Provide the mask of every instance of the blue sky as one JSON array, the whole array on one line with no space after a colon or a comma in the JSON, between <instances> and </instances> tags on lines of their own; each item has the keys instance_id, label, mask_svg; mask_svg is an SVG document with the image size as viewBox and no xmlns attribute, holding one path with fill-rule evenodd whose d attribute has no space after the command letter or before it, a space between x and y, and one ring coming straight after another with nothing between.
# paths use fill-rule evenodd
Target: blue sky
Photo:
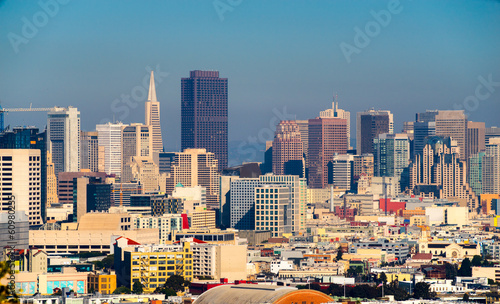
<instances>
[{"instance_id":1,"label":"blue sky","mask_svg":"<svg viewBox=\"0 0 500 304\"><path fill-rule=\"evenodd\" d=\"M0 0L0 102L5 108L27 107L31 102L34 107L75 106L81 110L82 129L90 131L101 121L119 119L126 123L144 121L144 107L139 95L148 67L162 72L161 83L157 83L157 96L161 103L163 136L166 150L180 149L180 79L195 69L220 70L220 76L229 78L229 141L259 142L266 138L277 111L301 119L314 118L320 111L330 107L333 92L337 92L341 107L350 111L354 136L355 113L370 108L392 110L398 132L404 121L414 120L415 113L429 109L445 109L464 108L465 98L476 96L476 89L483 79L500 82L500 1L401 1L395 14L389 11L390 1L279 1L262 0L158 1L116 1L70 0L65 4L48 0L34 1ZM482 88L480 102L465 104L470 120L486 122L487 126L500 125L500 85L493 84L489 90ZM368 24L373 31L369 43L358 48L347 61L340 47L343 42L355 47L355 27L365 33ZM45 126L45 113L11 114L6 117L7 124ZM372 12L379 13L383 10L389 12L391 21L377 30ZM36 33L23 32L26 20L35 25ZM126 104L120 96L131 95L134 90L138 99ZM51 17L42 9L43 3L57 3L58 9L50 5ZM217 12L216 6L227 9L222 13ZM119 111L117 105L129 107Z\"/></svg>"}]
</instances>

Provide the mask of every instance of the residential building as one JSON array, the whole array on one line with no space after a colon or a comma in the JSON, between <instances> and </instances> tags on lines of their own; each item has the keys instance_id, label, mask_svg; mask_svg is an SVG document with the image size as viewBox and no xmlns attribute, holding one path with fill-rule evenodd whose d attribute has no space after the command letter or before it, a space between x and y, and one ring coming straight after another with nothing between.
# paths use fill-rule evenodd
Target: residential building
<instances>
[{"instance_id":1,"label":"residential building","mask_svg":"<svg viewBox=\"0 0 500 304\"><path fill-rule=\"evenodd\" d=\"M98 292L103 295L112 294L117 287L116 282L116 274L94 272L88 275L88 289L89 293Z\"/></svg>"},{"instance_id":2,"label":"residential building","mask_svg":"<svg viewBox=\"0 0 500 304\"><path fill-rule=\"evenodd\" d=\"M395 177L399 180L404 169L408 167L410 159L410 141L407 134L402 133L394 134L389 134L385 133L380 135L374 139L374 145L373 149L374 157L374 176L381 177L381 176L390 177Z\"/></svg>"},{"instance_id":3,"label":"residential building","mask_svg":"<svg viewBox=\"0 0 500 304\"><path fill-rule=\"evenodd\" d=\"M489 144L486 145L486 152L483 158L482 174L482 178L483 186L482 193L489 193L491 194L500 193L500 137L495 138L489 138Z\"/></svg>"},{"instance_id":4,"label":"residential building","mask_svg":"<svg viewBox=\"0 0 500 304\"><path fill-rule=\"evenodd\" d=\"M288 187L279 185L275 186L271 185L260 186L255 188L255 229L257 230L272 231L272 237L279 237L283 236L283 233L291 233L291 219L288 210L291 199L290 189Z\"/></svg>"},{"instance_id":5,"label":"residential building","mask_svg":"<svg viewBox=\"0 0 500 304\"><path fill-rule=\"evenodd\" d=\"M181 214L164 214L160 216L150 216L136 215L132 217L132 222L133 228L138 229L159 229L159 236L160 244L167 244L171 239L171 235L173 231L182 231L182 226L183 220Z\"/></svg>"},{"instance_id":6,"label":"residential building","mask_svg":"<svg viewBox=\"0 0 500 304\"><path fill-rule=\"evenodd\" d=\"M238 178L230 182L230 201L229 212L230 216L229 227L241 230L255 230L255 188L259 186L260 182L258 178Z\"/></svg>"},{"instance_id":7,"label":"residential building","mask_svg":"<svg viewBox=\"0 0 500 304\"><path fill-rule=\"evenodd\" d=\"M485 156L485 152L478 152L480 153L469 155L469 172L468 176L469 180L468 181L471 188L477 196L478 195L482 194L483 182L483 157Z\"/></svg>"},{"instance_id":8,"label":"residential building","mask_svg":"<svg viewBox=\"0 0 500 304\"><path fill-rule=\"evenodd\" d=\"M190 78L181 78L181 149L184 150L192 148L203 149L214 154L217 165L217 171L220 171L228 166L228 78L219 78L219 71L204 71L196 70L190 72Z\"/></svg>"}]
</instances>

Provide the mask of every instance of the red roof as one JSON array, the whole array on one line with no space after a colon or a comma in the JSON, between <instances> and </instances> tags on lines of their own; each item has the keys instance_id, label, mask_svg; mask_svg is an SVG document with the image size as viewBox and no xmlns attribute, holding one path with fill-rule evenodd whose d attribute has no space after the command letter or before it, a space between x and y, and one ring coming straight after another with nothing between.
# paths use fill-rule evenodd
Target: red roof
<instances>
[{"instance_id":1,"label":"red roof","mask_svg":"<svg viewBox=\"0 0 500 304\"><path fill-rule=\"evenodd\" d=\"M432 258L432 253L417 253L412 256L412 260L431 260Z\"/></svg>"},{"instance_id":2,"label":"red roof","mask_svg":"<svg viewBox=\"0 0 500 304\"><path fill-rule=\"evenodd\" d=\"M202 243L207 243L207 242L200 240L199 240L195 238L193 238L193 242L195 243L204 244ZM177 244L181 242L180 241L177 241L173 244Z\"/></svg>"},{"instance_id":3,"label":"red roof","mask_svg":"<svg viewBox=\"0 0 500 304\"><path fill-rule=\"evenodd\" d=\"M127 245L141 245L141 244L131 239L121 236L115 240L118 240L123 238L127 239Z\"/></svg>"}]
</instances>

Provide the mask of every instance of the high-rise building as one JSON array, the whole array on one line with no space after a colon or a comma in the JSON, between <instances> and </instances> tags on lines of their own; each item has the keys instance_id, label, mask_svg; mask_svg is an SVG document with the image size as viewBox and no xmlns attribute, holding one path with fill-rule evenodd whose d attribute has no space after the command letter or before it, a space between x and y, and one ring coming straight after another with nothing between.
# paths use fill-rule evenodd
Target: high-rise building
<instances>
[{"instance_id":1,"label":"high-rise building","mask_svg":"<svg viewBox=\"0 0 500 304\"><path fill-rule=\"evenodd\" d=\"M309 137L308 130L309 124L308 120L295 120L296 124L298 125L301 139L303 146L303 151L305 159L305 163L306 169L308 166L308 135Z\"/></svg>"},{"instance_id":2,"label":"high-rise building","mask_svg":"<svg viewBox=\"0 0 500 304\"><path fill-rule=\"evenodd\" d=\"M160 164L163 164L161 173L167 173L166 186L166 194L171 195L175 186L179 183L187 187L201 186L206 188L206 195L207 207L214 209L219 209L219 183L218 162L213 153L209 152L205 149L186 149L182 152L178 152L160 153Z\"/></svg>"},{"instance_id":3,"label":"high-rise building","mask_svg":"<svg viewBox=\"0 0 500 304\"><path fill-rule=\"evenodd\" d=\"M308 134L308 141L309 145L308 150L309 157L308 166L308 172L309 186L312 188L325 188L328 183L328 169L327 165L335 153L342 154L347 154L347 123L345 119L335 118L316 118L314 119L309 119Z\"/></svg>"},{"instance_id":4,"label":"high-rise building","mask_svg":"<svg viewBox=\"0 0 500 304\"><path fill-rule=\"evenodd\" d=\"M360 155L354 155L353 173L353 177L357 177L366 176L370 179L374 176L374 158L373 154L364 154Z\"/></svg>"},{"instance_id":5,"label":"high-rise building","mask_svg":"<svg viewBox=\"0 0 500 304\"><path fill-rule=\"evenodd\" d=\"M258 178L238 178L230 182L230 207L229 205L230 213L230 227L240 230L255 230L255 188L259 186L260 182Z\"/></svg>"},{"instance_id":6,"label":"high-rise building","mask_svg":"<svg viewBox=\"0 0 500 304\"><path fill-rule=\"evenodd\" d=\"M152 138L152 152L163 152L163 147L162 136L160 120L160 104L157 99L154 78L154 74L151 70L151 74L149 90L148 99L145 104L145 124L151 126Z\"/></svg>"},{"instance_id":7,"label":"high-rise building","mask_svg":"<svg viewBox=\"0 0 500 304\"><path fill-rule=\"evenodd\" d=\"M127 126L122 129L122 160L121 164L122 168L121 182L129 182L133 180L133 178L130 165L134 156L143 157L148 157L153 159L153 150L152 152L153 140L151 125L133 124L129 125L131 126Z\"/></svg>"},{"instance_id":8,"label":"high-rise building","mask_svg":"<svg viewBox=\"0 0 500 304\"><path fill-rule=\"evenodd\" d=\"M319 117L322 118L338 118L345 119L347 122L347 133L348 149L351 149L351 138L350 117L350 112L339 108L338 105L338 101L336 101L336 95L333 102L332 103L332 108L324 111L321 111Z\"/></svg>"},{"instance_id":9,"label":"high-rise building","mask_svg":"<svg viewBox=\"0 0 500 304\"><path fill-rule=\"evenodd\" d=\"M47 131L47 149L51 152L56 176L61 172L76 172L80 170L80 112L75 107L61 108L57 108L57 107L48 112Z\"/></svg>"},{"instance_id":10,"label":"high-rise building","mask_svg":"<svg viewBox=\"0 0 500 304\"><path fill-rule=\"evenodd\" d=\"M373 153L373 140L378 137L378 135L385 133L394 134L394 128L393 115L390 111L370 110L369 111L357 113L356 132L357 154Z\"/></svg>"},{"instance_id":11,"label":"high-rise building","mask_svg":"<svg viewBox=\"0 0 500 304\"><path fill-rule=\"evenodd\" d=\"M303 157L303 146L298 126L295 121L282 121L277 125L273 145L273 158L272 162L273 168L273 173L279 175L283 175L285 170L285 164L290 161L302 161Z\"/></svg>"},{"instance_id":12,"label":"high-rise building","mask_svg":"<svg viewBox=\"0 0 500 304\"><path fill-rule=\"evenodd\" d=\"M478 197L469 185L467 177L466 166L466 162L458 158L458 154L459 148L456 142L450 138L443 138L437 136L428 138L422 154L416 155L409 167L409 175L410 191L419 196L434 197L443 199L452 198L462 199L466 200L470 211L477 211L479 204Z\"/></svg>"},{"instance_id":13,"label":"high-rise building","mask_svg":"<svg viewBox=\"0 0 500 304\"><path fill-rule=\"evenodd\" d=\"M487 127L489 128L485 128L485 145L488 144L489 144L489 139L492 138L496 137L500 137L500 128L498 127Z\"/></svg>"},{"instance_id":14,"label":"high-rise building","mask_svg":"<svg viewBox=\"0 0 500 304\"><path fill-rule=\"evenodd\" d=\"M102 172L61 172L58 176L58 183L57 187L59 203L62 204L73 204L73 180L77 178L84 177L96 177L102 180L106 179L106 173Z\"/></svg>"},{"instance_id":15,"label":"high-rise building","mask_svg":"<svg viewBox=\"0 0 500 304\"><path fill-rule=\"evenodd\" d=\"M399 133L397 134L382 134L377 137L379 138L374 139L374 176L379 177L395 177L399 180L404 169L408 167L410 159L410 141L407 134L403 133Z\"/></svg>"},{"instance_id":16,"label":"high-rise building","mask_svg":"<svg viewBox=\"0 0 500 304\"><path fill-rule=\"evenodd\" d=\"M408 121L403 123L403 133L407 134L410 140L413 140L414 138L414 122L412 121Z\"/></svg>"},{"instance_id":17,"label":"high-rise building","mask_svg":"<svg viewBox=\"0 0 500 304\"><path fill-rule=\"evenodd\" d=\"M468 150L467 155L470 156L485 151L485 122L476 122L468 121L468 125L467 132L468 130L467 139L467 144Z\"/></svg>"},{"instance_id":18,"label":"high-rise building","mask_svg":"<svg viewBox=\"0 0 500 304\"><path fill-rule=\"evenodd\" d=\"M101 152L101 157L98 156L99 162L104 162L104 172L109 175L114 174L121 177L122 161L122 129L127 126L119 122L117 123L112 123L108 122L107 124L96 125L96 129L98 133L98 145L102 152L102 146L104 149L104 159Z\"/></svg>"},{"instance_id":19,"label":"high-rise building","mask_svg":"<svg viewBox=\"0 0 500 304\"><path fill-rule=\"evenodd\" d=\"M201 71L197 70L190 72L190 78L182 78L181 83L181 146L182 150L190 148L200 148L204 149L208 152L214 153L216 161L218 159L218 170L220 171L227 167L228 161L228 82L227 78L219 78L219 71Z\"/></svg>"},{"instance_id":20,"label":"high-rise building","mask_svg":"<svg viewBox=\"0 0 500 304\"><path fill-rule=\"evenodd\" d=\"M483 189L482 193L487 194L500 194L500 136L495 138L489 138L489 144L486 145L486 152L483 158L482 177L483 185Z\"/></svg>"},{"instance_id":21,"label":"high-rise building","mask_svg":"<svg viewBox=\"0 0 500 304\"><path fill-rule=\"evenodd\" d=\"M165 188L161 183L165 180L165 175L160 175L158 166L151 157L137 156L132 156L129 164L131 175L131 181L137 181L141 183L143 187L142 186L143 193L151 193L159 191Z\"/></svg>"},{"instance_id":22,"label":"high-rise building","mask_svg":"<svg viewBox=\"0 0 500 304\"><path fill-rule=\"evenodd\" d=\"M291 230L291 219L288 217L289 213L287 209L290 205L291 195L290 190L288 187L281 185L266 185L255 188L255 230L271 231L273 237L279 237Z\"/></svg>"},{"instance_id":23,"label":"high-rise building","mask_svg":"<svg viewBox=\"0 0 500 304\"><path fill-rule=\"evenodd\" d=\"M463 110L456 111L438 111L438 113L435 117L436 127L436 136L445 137L450 137L456 142L459 149L458 158L467 161L467 154L468 150L467 143L467 128L468 124L467 122L467 118Z\"/></svg>"},{"instance_id":24,"label":"high-rise building","mask_svg":"<svg viewBox=\"0 0 500 304\"><path fill-rule=\"evenodd\" d=\"M468 175L469 179L469 183L473 191L478 195L482 194L483 182L482 183L483 165L483 157L485 156L485 152L480 152L469 156L469 173Z\"/></svg>"},{"instance_id":25,"label":"high-rise building","mask_svg":"<svg viewBox=\"0 0 500 304\"><path fill-rule=\"evenodd\" d=\"M58 198L57 187L57 178L55 174L54 167L54 166L50 152L47 152L46 178L47 178L46 195L46 208L51 207L52 204L55 204L59 202Z\"/></svg>"},{"instance_id":26,"label":"high-rise building","mask_svg":"<svg viewBox=\"0 0 500 304\"><path fill-rule=\"evenodd\" d=\"M73 222L80 222L81 217L88 212L100 212L107 211L111 206L111 184L107 184L101 178L91 177L82 177L73 179Z\"/></svg>"},{"instance_id":27,"label":"high-rise building","mask_svg":"<svg viewBox=\"0 0 500 304\"><path fill-rule=\"evenodd\" d=\"M81 131L80 139L81 143L80 152L81 159L80 162L80 166L82 170L89 170L92 172L98 172L98 132L89 132Z\"/></svg>"},{"instance_id":28,"label":"high-rise building","mask_svg":"<svg viewBox=\"0 0 500 304\"><path fill-rule=\"evenodd\" d=\"M112 200L112 205L117 206L131 206L130 201L131 203L131 196L137 194L143 193L142 185L136 181L131 183L115 183L111 184Z\"/></svg>"},{"instance_id":29,"label":"high-rise building","mask_svg":"<svg viewBox=\"0 0 500 304\"><path fill-rule=\"evenodd\" d=\"M343 189L347 191L351 190L352 176L353 169L354 155L346 154L341 155L335 154L330 164L331 168L329 171L329 184L332 184L335 188L339 189Z\"/></svg>"},{"instance_id":30,"label":"high-rise building","mask_svg":"<svg viewBox=\"0 0 500 304\"><path fill-rule=\"evenodd\" d=\"M426 140L428 137L435 136L436 132L436 128L435 121L417 121L414 123L414 127L413 156L421 154L425 145Z\"/></svg>"},{"instance_id":31,"label":"high-rise building","mask_svg":"<svg viewBox=\"0 0 500 304\"><path fill-rule=\"evenodd\" d=\"M15 204L14 210L19 211L24 211L28 216L29 226L43 225L42 213L41 194L41 155L40 150L36 149L0 149L1 168L0 173L0 178L2 181L0 188L1 197L0 204L0 209L3 213L9 211L12 204Z\"/></svg>"}]
</instances>

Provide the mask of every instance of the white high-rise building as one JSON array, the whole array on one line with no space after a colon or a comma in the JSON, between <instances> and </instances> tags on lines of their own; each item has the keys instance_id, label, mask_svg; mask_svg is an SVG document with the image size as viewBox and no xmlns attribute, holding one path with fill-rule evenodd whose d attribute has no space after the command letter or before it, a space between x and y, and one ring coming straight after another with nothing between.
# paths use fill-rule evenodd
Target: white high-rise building
<instances>
[{"instance_id":1,"label":"white high-rise building","mask_svg":"<svg viewBox=\"0 0 500 304\"><path fill-rule=\"evenodd\" d=\"M153 152L162 152L163 148L161 128L160 121L160 104L158 100L157 102L153 70L151 73L148 99L145 104L145 124L151 126L152 132L152 140L153 144L152 148Z\"/></svg>"},{"instance_id":2,"label":"white high-rise building","mask_svg":"<svg viewBox=\"0 0 500 304\"><path fill-rule=\"evenodd\" d=\"M108 174L114 174L121 177L122 159L122 129L128 125L118 122L114 123L100 124L96 125L96 129L98 133L98 143L99 147L104 147L104 171Z\"/></svg>"},{"instance_id":3,"label":"white high-rise building","mask_svg":"<svg viewBox=\"0 0 500 304\"><path fill-rule=\"evenodd\" d=\"M61 108L55 107L48 113L47 128L47 147L50 153L52 153L52 158L54 165L54 170L57 177L60 172L78 172L80 169L80 113L75 107Z\"/></svg>"},{"instance_id":4,"label":"white high-rise building","mask_svg":"<svg viewBox=\"0 0 500 304\"><path fill-rule=\"evenodd\" d=\"M350 141L351 137L350 124L350 112L342 109L338 108L338 102L336 96L335 96L334 100L332 103L332 108L324 111L320 111L320 118L337 118L346 119L347 121L347 136L348 146L350 150L351 148Z\"/></svg>"},{"instance_id":5,"label":"white high-rise building","mask_svg":"<svg viewBox=\"0 0 500 304\"><path fill-rule=\"evenodd\" d=\"M16 211L24 211L28 216L29 226L43 224L41 216L41 154L39 149L0 149L0 179L2 182L0 185L0 212L8 212L13 201L14 202Z\"/></svg>"},{"instance_id":6,"label":"white high-rise building","mask_svg":"<svg viewBox=\"0 0 500 304\"><path fill-rule=\"evenodd\" d=\"M483 158L482 178L483 180L483 193L488 194L496 194L500 193L500 137L495 138L489 138L489 144L486 145L486 154Z\"/></svg>"}]
</instances>

